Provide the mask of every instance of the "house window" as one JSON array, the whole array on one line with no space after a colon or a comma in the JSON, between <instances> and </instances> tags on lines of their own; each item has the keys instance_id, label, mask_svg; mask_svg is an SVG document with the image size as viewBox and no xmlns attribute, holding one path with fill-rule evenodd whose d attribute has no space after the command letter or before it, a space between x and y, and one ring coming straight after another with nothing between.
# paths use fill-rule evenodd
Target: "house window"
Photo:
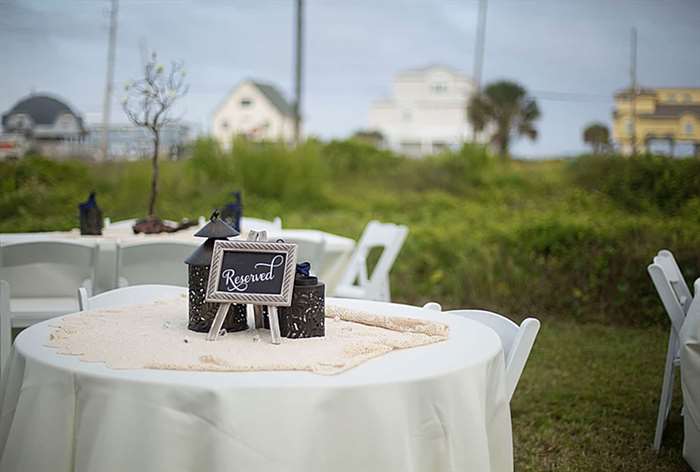
<instances>
[{"instance_id":1,"label":"house window","mask_svg":"<svg viewBox=\"0 0 700 472\"><path fill-rule=\"evenodd\" d=\"M220 125L222 129L227 130L229 126L229 124L227 120L221 120Z\"/></svg>"},{"instance_id":2,"label":"house window","mask_svg":"<svg viewBox=\"0 0 700 472\"><path fill-rule=\"evenodd\" d=\"M447 85L443 82L437 82L432 84L431 88L433 93L440 94L445 93L447 90Z\"/></svg>"},{"instance_id":3,"label":"house window","mask_svg":"<svg viewBox=\"0 0 700 472\"><path fill-rule=\"evenodd\" d=\"M421 151L421 143L417 141L402 141L400 144L400 148L401 152L407 155L412 156L416 156L420 155Z\"/></svg>"},{"instance_id":4,"label":"house window","mask_svg":"<svg viewBox=\"0 0 700 472\"><path fill-rule=\"evenodd\" d=\"M694 127L692 122L686 122L684 126L684 133L687 134L692 134L694 130Z\"/></svg>"},{"instance_id":5,"label":"house window","mask_svg":"<svg viewBox=\"0 0 700 472\"><path fill-rule=\"evenodd\" d=\"M692 102L691 95L686 93L684 96L683 101L686 103L690 103Z\"/></svg>"},{"instance_id":6,"label":"house window","mask_svg":"<svg viewBox=\"0 0 700 472\"><path fill-rule=\"evenodd\" d=\"M433 141L432 144L432 150L434 153L438 153L449 149L449 146L447 142L443 141Z\"/></svg>"},{"instance_id":7,"label":"house window","mask_svg":"<svg viewBox=\"0 0 700 472\"><path fill-rule=\"evenodd\" d=\"M252 104L253 103L251 99L247 98L243 98L240 102L241 107L250 107Z\"/></svg>"},{"instance_id":8,"label":"house window","mask_svg":"<svg viewBox=\"0 0 700 472\"><path fill-rule=\"evenodd\" d=\"M669 94L668 99L669 102L674 103L676 102L676 95L674 94Z\"/></svg>"},{"instance_id":9,"label":"house window","mask_svg":"<svg viewBox=\"0 0 700 472\"><path fill-rule=\"evenodd\" d=\"M633 133L633 124L632 120L628 119L625 124L626 133L629 135L632 135Z\"/></svg>"},{"instance_id":10,"label":"house window","mask_svg":"<svg viewBox=\"0 0 700 472\"><path fill-rule=\"evenodd\" d=\"M408 110L404 110L402 113L402 120L405 122L407 122L411 121L412 117L411 112Z\"/></svg>"}]
</instances>

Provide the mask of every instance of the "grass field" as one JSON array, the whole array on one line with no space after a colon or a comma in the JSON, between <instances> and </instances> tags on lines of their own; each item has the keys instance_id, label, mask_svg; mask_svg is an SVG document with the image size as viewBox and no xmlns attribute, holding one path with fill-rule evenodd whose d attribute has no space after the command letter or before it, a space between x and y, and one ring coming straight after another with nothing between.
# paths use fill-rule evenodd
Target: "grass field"
<instances>
[{"instance_id":1,"label":"grass field","mask_svg":"<svg viewBox=\"0 0 700 472\"><path fill-rule=\"evenodd\" d=\"M651 450L669 324L645 269L659 248L672 248L689 282L700 276L700 161L657 158L584 157L570 161L532 162L501 162L480 149L470 148L421 160L411 160L353 142L308 143L294 150L272 145L235 144L234 153L220 151L212 141L199 140L189 161L163 163L158 208L161 217L176 219L206 215L226 202L229 191L243 189L245 215L267 218L281 216L285 227L309 227L357 238L370 218L409 225L410 233L392 272L392 297L397 301L413 304L438 301L446 308L479 307L505 314L517 320L533 314L544 324L512 405L517 471L687 471L681 456L682 434L679 390L661 454L657 456ZM0 232L70 229L77 226L76 205L94 188L105 214L114 220L145 216L149 173L148 162L91 164L76 162L59 163L39 158L0 164Z\"/></svg>"},{"instance_id":2,"label":"grass field","mask_svg":"<svg viewBox=\"0 0 700 472\"><path fill-rule=\"evenodd\" d=\"M681 396L678 380L674 396L674 402L661 451L658 456L651 448L654 432L668 331L660 328L616 327L551 320L544 323L512 403L516 471L638 471L690 471L682 457L682 418L680 414Z\"/></svg>"}]
</instances>

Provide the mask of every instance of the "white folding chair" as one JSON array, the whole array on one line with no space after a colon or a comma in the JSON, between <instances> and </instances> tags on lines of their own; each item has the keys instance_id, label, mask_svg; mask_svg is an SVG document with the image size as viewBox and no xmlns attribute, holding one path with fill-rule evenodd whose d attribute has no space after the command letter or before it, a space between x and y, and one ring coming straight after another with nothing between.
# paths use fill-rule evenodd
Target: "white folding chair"
<instances>
[{"instance_id":1,"label":"white folding chair","mask_svg":"<svg viewBox=\"0 0 700 472\"><path fill-rule=\"evenodd\" d=\"M519 326L508 318L492 312L481 310L451 310L444 313L463 316L483 324L494 330L498 335L501 341L505 357L506 385L509 402L511 400L528 359L540 327L540 321L535 318L527 318ZM434 302L425 303L424 308L437 311L441 311L441 306Z\"/></svg>"},{"instance_id":2,"label":"white folding chair","mask_svg":"<svg viewBox=\"0 0 700 472\"><path fill-rule=\"evenodd\" d=\"M118 288L129 285L160 284L182 286L188 286L188 274L187 267L184 261L198 246L197 241L160 241L126 242L118 242L116 252L116 277Z\"/></svg>"},{"instance_id":3,"label":"white folding chair","mask_svg":"<svg viewBox=\"0 0 700 472\"><path fill-rule=\"evenodd\" d=\"M80 311L96 309L121 307L134 304L149 303L161 299L180 297L186 297L188 292L188 288L168 285L135 285L115 289L90 297L84 288L78 289L78 298Z\"/></svg>"},{"instance_id":4,"label":"white folding chair","mask_svg":"<svg viewBox=\"0 0 700 472\"><path fill-rule=\"evenodd\" d=\"M342 277L334 295L338 297L355 298L382 301L390 301L389 273L407 236L408 230L406 226L387 223L381 223L377 221L369 221L357 245L346 270ZM381 247L383 251L371 275L368 277L367 259L370 249Z\"/></svg>"},{"instance_id":5,"label":"white folding chair","mask_svg":"<svg viewBox=\"0 0 700 472\"><path fill-rule=\"evenodd\" d=\"M0 369L7 358L12 344L12 328L24 328L53 317L77 311L78 307L75 297L75 291L82 285L91 293L95 278L95 271L98 255L98 246L93 242L75 242L35 241L0 244L0 280L5 282L2 287L2 323L0 327Z\"/></svg>"},{"instance_id":6,"label":"white folding chair","mask_svg":"<svg viewBox=\"0 0 700 472\"><path fill-rule=\"evenodd\" d=\"M664 429L671 409L675 369L680 367L680 341L679 334L687 314L687 309L693 299L681 274L680 279L682 283L678 280L679 269L674 259L671 265L668 256L659 255L654 258L654 262L648 266L648 272L671 322L671 326L666 357L655 433L653 447L657 452L660 448ZM683 294L687 291L687 295Z\"/></svg>"}]
</instances>

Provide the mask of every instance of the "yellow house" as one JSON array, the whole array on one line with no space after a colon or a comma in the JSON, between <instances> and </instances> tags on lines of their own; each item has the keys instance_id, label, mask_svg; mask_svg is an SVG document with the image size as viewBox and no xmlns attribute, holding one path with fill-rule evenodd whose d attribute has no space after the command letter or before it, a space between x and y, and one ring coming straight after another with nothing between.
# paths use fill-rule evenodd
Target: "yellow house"
<instances>
[{"instance_id":1,"label":"yellow house","mask_svg":"<svg viewBox=\"0 0 700 472\"><path fill-rule=\"evenodd\" d=\"M615 94L615 108L613 112L613 139L623 155L631 155L634 151L633 143L636 143L636 152L644 153L653 145L664 144L670 155L674 155L677 145L691 148L694 155L700 158L700 88L658 88L654 89L638 89L636 99L628 88Z\"/></svg>"}]
</instances>

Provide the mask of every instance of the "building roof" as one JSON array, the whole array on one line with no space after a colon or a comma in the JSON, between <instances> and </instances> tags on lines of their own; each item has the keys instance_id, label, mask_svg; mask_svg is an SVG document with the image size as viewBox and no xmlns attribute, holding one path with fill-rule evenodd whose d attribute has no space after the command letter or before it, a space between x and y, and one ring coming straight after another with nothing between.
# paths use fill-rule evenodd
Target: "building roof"
<instances>
[{"instance_id":1,"label":"building roof","mask_svg":"<svg viewBox=\"0 0 700 472\"><path fill-rule=\"evenodd\" d=\"M434 63L436 64L430 64L420 67L410 69L406 69L399 72L399 75L408 74L422 74L434 71L435 70L444 70L449 72L455 75L467 77L465 73L451 66L442 64Z\"/></svg>"},{"instance_id":2,"label":"building roof","mask_svg":"<svg viewBox=\"0 0 700 472\"><path fill-rule=\"evenodd\" d=\"M280 91L273 85L253 80L251 82L271 103L279 111L283 114L289 116L294 116L294 108L284 97Z\"/></svg>"},{"instance_id":3,"label":"building roof","mask_svg":"<svg viewBox=\"0 0 700 472\"><path fill-rule=\"evenodd\" d=\"M68 113L74 116L78 121L82 129L83 126L82 118L75 113L67 104L57 99L47 95L32 95L22 99L18 102L7 112L2 117L2 124L5 125L7 118L11 115L20 113L29 115L35 124L44 125L52 125L60 115Z\"/></svg>"},{"instance_id":4,"label":"building roof","mask_svg":"<svg viewBox=\"0 0 700 472\"><path fill-rule=\"evenodd\" d=\"M629 88L617 91L614 95L614 98L631 98L632 94L632 90ZM652 95L653 97L658 92L654 89L644 88L639 88L637 92L637 96L647 96Z\"/></svg>"}]
</instances>

